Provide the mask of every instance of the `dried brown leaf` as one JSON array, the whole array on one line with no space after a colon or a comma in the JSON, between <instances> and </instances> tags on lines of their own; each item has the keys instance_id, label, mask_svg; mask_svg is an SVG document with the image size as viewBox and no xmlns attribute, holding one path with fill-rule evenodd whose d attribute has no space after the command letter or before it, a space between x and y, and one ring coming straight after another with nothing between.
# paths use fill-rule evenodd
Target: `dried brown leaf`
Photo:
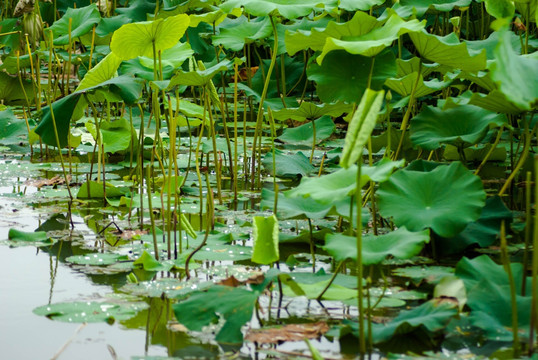
<instances>
[{"instance_id":1,"label":"dried brown leaf","mask_svg":"<svg viewBox=\"0 0 538 360\"><path fill-rule=\"evenodd\" d=\"M257 329L251 329L246 335L245 340L246 340L260 344L277 344L289 341L302 341L305 339L313 339L318 338L329 330L329 326L325 321L320 321L315 323L291 324L276 327Z\"/></svg>"}]
</instances>

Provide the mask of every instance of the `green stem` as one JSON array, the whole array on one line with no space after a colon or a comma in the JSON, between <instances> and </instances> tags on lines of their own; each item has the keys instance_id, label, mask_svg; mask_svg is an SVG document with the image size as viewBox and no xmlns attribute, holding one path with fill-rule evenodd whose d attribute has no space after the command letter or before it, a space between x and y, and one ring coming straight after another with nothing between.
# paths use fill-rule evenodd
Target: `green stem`
<instances>
[{"instance_id":1,"label":"green stem","mask_svg":"<svg viewBox=\"0 0 538 360\"><path fill-rule=\"evenodd\" d=\"M358 307L359 337L359 349L361 354L365 354L366 350L365 332L364 325L363 291L363 276L362 253L362 219L361 217L362 213L361 209L362 205L361 188L361 169L362 161L357 162L357 174L355 196L357 211L357 229L356 233L357 261L356 265L357 277Z\"/></svg>"}]
</instances>

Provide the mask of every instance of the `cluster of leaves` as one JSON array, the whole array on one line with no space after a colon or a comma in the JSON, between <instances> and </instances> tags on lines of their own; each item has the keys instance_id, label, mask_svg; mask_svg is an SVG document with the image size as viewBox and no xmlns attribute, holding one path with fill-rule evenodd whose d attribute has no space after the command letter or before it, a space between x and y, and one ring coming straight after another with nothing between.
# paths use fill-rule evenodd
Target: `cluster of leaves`
<instances>
[{"instance_id":1,"label":"cluster of leaves","mask_svg":"<svg viewBox=\"0 0 538 360\"><path fill-rule=\"evenodd\" d=\"M310 245L312 268L316 271L316 250L326 251L338 265L333 277L290 275L269 270L261 283L238 287L208 284L203 290L176 292L154 290L177 299L174 310L177 319L192 331L222 320L216 340L227 343L243 342L242 326L249 321L262 291L278 283L283 294L358 304L361 321L339 322L329 333L342 338L351 333L363 340L362 315L371 315L370 304L363 310L362 279L337 273L346 264L357 263L359 277L364 267L416 258L430 243L437 261L454 254L458 266L434 278L433 298L383 324L372 324L371 343L384 346L404 334L425 335L430 345L437 345L438 335L465 320L487 340L513 341L516 352L521 338L529 336L531 297L523 290L531 288L525 264L510 263L502 241L504 268L484 255L469 261L462 251L490 246L506 235L500 230L513 219L501 196L487 196L486 190L505 195L527 164L536 129L538 58L536 33L537 1L451 1L307 0L202 0L153 2L137 0L117 9L79 1L76 8L64 1L55 2L61 18L44 2L25 12L22 24L5 17L0 23L3 54L0 77L0 100L8 107L0 112L0 143L11 146L27 140L57 147L97 151L100 164L106 162L105 154L127 152L137 159L137 176L144 177L144 158L158 161L162 193L144 197L143 180L122 186L89 180L77 190L78 199L105 198L113 207L160 208L171 219L171 202L186 204L187 195L201 191L194 210L210 217L215 213L211 187L204 203L198 155L214 153L212 165L217 177L206 183L216 185L221 203L221 167L217 153L226 153L237 201L237 178L243 175L256 189L256 163L274 178L300 180L300 184L284 191L262 189L260 210L272 209L273 215L250 218L254 248L230 243L207 231L197 236L186 217L179 220L192 242L184 247L192 256L163 261L158 258L170 254L171 222L161 228L169 249L156 242L156 227L129 259L119 254L96 254L67 258L72 264L104 266L126 262L122 270L189 271L189 260L246 260L267 265L280 261L280 248L285 241L306 241ZM485 189L480 170L494 159L511 172L500 189ZM281 224L283 220L306 220L310 226L306 234L290 235ZM13 240L44 246L51 240L43 233L33 236L12 231ZM188 135L188 162L180 167L175 149L182 132ZM40 22L50 24L28 40L20 36L20 26L34 26ZM51 307L36 313L64 317L64 310ZM238 111L244 105L242 141L238 139ZM270 149L261 160L260 145L270 139ZM72 67L79 78L74 89L70 81ZM196 167L197 179L188 179L190 166ZM234 140L230 140L228 122L233 120ZM246 166L240 174L237 157L241 156ZM508 151L505 145L519 141L521 145ZM363 224L373 231L361 238ZM155 130L155 136L143 135L146 128ZM395 273L404 276L413 272L408 268ZM222 133L227 141L217 142L216 133ZM47 84L40 79L41 71L48 74ZM87 311L84 303L70 308ZM520 196L513 188L509 199ZM132 196L133 189L139 189L141 196ZM142 119L135 125L133 112ZM81 132L86 140L74 141ZM319 222L316 234L311 221ZM368 166L362 163L367 150ZM103 305L87 304L91 310ZM238 93L246 98L239 105Z\"/></svg>"}]
</instances>

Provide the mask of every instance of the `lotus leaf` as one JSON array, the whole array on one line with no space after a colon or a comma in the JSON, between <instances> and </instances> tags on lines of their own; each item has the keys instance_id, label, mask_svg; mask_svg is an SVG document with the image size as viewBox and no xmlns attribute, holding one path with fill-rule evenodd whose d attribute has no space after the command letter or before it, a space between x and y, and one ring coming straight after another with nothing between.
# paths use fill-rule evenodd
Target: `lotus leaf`
<instances>
[{"instance_id":1,"label":"lotus leaf","mask_svg":"<svg viewBox=\"0 0 538 360\"><path fill-rule=\"evenodd\" d=\"M110 48L117 56L123 60L127 60L132 59L138 56L144 56L152 58L158 54L154 52L163 51L176 45L187 29L189 24L189 15L181 14L165 19L158 19L154 21L148 22L133 23L124 25L114 33L111 41Z\"/></svg>"},{"instance_id":2,"label":"lotus leaf","mask_svg":"<svg viewBox=\"0 0 538 360\"><path fill-rule=\"evenodd\" d=\"M443 12L447 12L452 10L456 7L468 7L472 0L407 0L401 0L399 3L400 6L413 8L415 13L417 17L421 16L430 9L437 11Z\"/></svg>"},{"instance_id":3,"label":"lotus leaf","mask_svg":"<svg viewBox=\"0 0 538 360\"><path fill-rule=\"evenodd\" d=\"M259 264L268 265L273 263L279 260L279 249L278 245L279 241L279 232L278 221L275 215L267 217L257 216L253 217L253 231L254 247L252 255L252 261Z\"/></svg>"},{"instance_id":4,"label":"lotus leaf","mask_svg":"<svg viewBox=\"0 0 538 360\"><path fill-rule=\"evenodd\" d=\"M312 145L314 141L314 131L312 121L294 128L289 128L285 129L278 139L283 142L295 145ZM335 125L330 116L322 116L322 117L314 121L315 129L315 139L316 144L330 137L333 133L335 129ZM280 111L287 111L284 109Z\"/></svg>"},{"instance_id":5,"label":"lotus leaf","mask_svg":"<svg viewBox=\"0 0 538 360\"><path fill-rule=\"evenodd\" d=\"M290 119L300 121L318 119L323 116L328 115L332 117L338 117L345 113L349 113L353 106L341 102L330 104L325 103L323 104L315 104L311 102L302 102L298 108L288 108L272 112L274 117L276 120L286 120Z\"/></svg>"},{"instance_id":6,"label":"lotus leaf","mask_svg":"<svg viewBox=\"0 0 538 360\"><path fill-rule=\"evenodd\" d=\"M158 66L166 67L175 69L180 67L184 62L186 60L191 57L194 53L189 43L184 43L178 42L176 45L163 51ZM154 65L152 58L142 56L138 58L142 65L150 69L153 69Z\"/></svg>"},{"instance_id":7,"label":"lotus leaf","mask_svg":"<svg viewBox=\"0 0 538 360\"><path fill-rule=\"evenodd\" d=\"M415 145L419 145L424 149L429 151L437 149L443 144L449 144L460 147L468 147L476 144L484 138L489 130L495 127L499 127L507 124L507 119L505 115L501 114L497 114L473 105L461 105L442 109L438 107L427 106L416 116L411 120L411 140Z\"/></svg>"},{"instance_id":8,"label":"lotus leaf","mask_svg":"<svg viewBox=\"0 0 538 360\"><path fill-rule=\"evenodd\" d=\"M33 312L38 315L45 316L53 320L57 320L65 322L79 323L94 322L102 322L113 323L117 320L126 320L131 318L136 315L139 311L148 307L147 303L141 302L120 304L103 302L68 302L64 303L60 303L45 305L34 309Z\"/></svg>"},{"instance_id":9,"label":"lotus leaf","mask_svg":"<svg viewBox=\"0 0 538 360\"><path fill-rule=\"evenodd\" d=\"M210 287L207 291L199 291L194 293L184 300L172 306L176 317L180 323L193 330L202 330L202 327L217 322L220 317L224 318L225 322L216 337L217 341L225 343L241 343L243 339L241 328L244 324L251 320L255 303L258 299L259 293L255 291L251 291L244 289L218 285Z\"/></svg>"},{"instance_id":10,"label":"lotus leaf","mask_svg":"<svg viewBox=\"0 0 538 360\"><path fill-rule=\"evenodd\" d=\"M510 20L513 18L515 11L515 6L513 2L509 0L485 0L485 7L487 12L491 15L498 19L505 19Z\"/></svg>"},{"instance_id":11,"label":"lotus leaf","mask_svg":"<svg viewBox=\"0 0 538 360\"><path fill-rule=\"evenodd\" d=\"M156 3L150 0L133 0L129 2L129 6L122 8L120 7L115 10L118 14L123 15L134 21L143 21L147 20L147 14L149 13L151 14L155 13Z\"/></svg>"},{"instance_id":12,"label":"lotus leaf","mask_svg":"<svg viewBox=\"0 0 538 360\"><path fill-rule=\"evenodd\" d=\"M303 177L308 175L317 170L310 162L308 158L300 151L294 154L289 155L280 150L276 150L275 153L276 173L273 173L273 155L270 151L263 157L262 163L266 170L273 176L288 178Z\"/></svg>"},{"instance_id":13,"label":"lotus leaf","mask_svg":"<svg viewBox=\"0 0 538 360\"><path fill-rule=\"evenodd\" d=\"M240 17L239 19L234 21L230 26L225 27L223 26L219 27L220 33L211 37L214 45L221 45L225 48L229 49L233 51L238 51L242 50L245 44L249 44L254 42L257 40L266 38L272 34L272 28L270 20L268 17L263 17L257 18L248 22L246 17Z\"/></svg>"},{"instance_id":14,"label":"lotus leaf","mask_svg":"<svg viewBox=\"0 0 538 360\"><path fill-rule=\"evenodd\" d=\"M440 282L445 277L454 275L454 267L434 266L411 266L409 267L401 268L393 270L392 273L397 276L404 277L412 279L413 282L418 285L423 281L432 284L436 284Z\"/></svg>"},{"instance_id":15,"label":"lotus leaf","mask_svg":"<svg viewBox=\"0 0 538 360\"><path fill-rule=\"evenodd\" d=\"M16 117L11 109L6 109L8 110L0 111L0 143L5 145L18 144L28 139L28 129L25 121Z\"/></svg>"},{"instance_id":16,"label":"lotus leaf","mask_svg":"<svg viewBox=\"0 0 538 360\"><path fill-rule=\"evenodd\" d=\"M384 260L387 256L391 255L398 259L408 259L418 254L429 240L429 234L427 230L419 232L409 232L404 226L397 230L380 236L363 236L362 255L362 263L365 265L377 264ZM323 248L338 261L343 261L349 259L356 261L357 252L356 243L356 237L349 236L341 234L328 234L325 239L326 244Z\"/></svg>"},{"instance_id":17,"label":"lotus leaf","mask_svg":"<svg viewBox=\"0 0 538 360\"><path fill-rule=\"evenodd\" d=\"M415 97L418 98L434 93L443 89L450 85L451 81L441 81L437 79L433 79L425 82L421 73L419 76L418 72L414 72L399 78L388 78L385 82L385 86L386 86L397 93L403 96L410 96L416 83ZM419 78L417 81L417 75Z\"/></svg>"},{"instance_id":18,"label":"lotus leaf","mask_svg":"<svg viewBox=\"0 0 538 360\"><path fill-rule=\"evenodd\" d=\"M67 262L79 265L94 265L103 266L115 264L117 262L123 260L128 260L128 256L110 253L90 253L92 254L68 256L66 259Z\"/></svg>"},{"instance_id":19,"label":"lotus leaf","mask_svg":"<svg viewBox=\"0 0 538 360\"><path fill-rule=\"evenodd\" d=\"M384 51L374 58L371 58L359 55L353 55L341 50L337 51L331 51L325 58L321 66L316 63L309 64L307 71L308 79L316 82L318 95L322 101L329 103L339 101L344 101L350 103L357 103L364 93L367 87L368 80L373 60L373 66L370 87L373 90L381 90L383 84L387 78L395 76L396 72L395 57L392 51Z\"/></svg>"},{"instance_id":20,"label":"lotus leaf","mask_svg":"<svg viewBox=\"0 0 538 360\"><path fill-rule=\"evenodd\" d=\"M75 9L69 8L63 17L53 23L54 24L47 29L52 32L54 36L53 45L68 45L70 39L72 40L89 32L93 26L99 23L101 19L101 17L96 4L92 4L85 7Z\"/></svg>"},{"instance_id":21,"label":"lotus leaf","mask_svg":"<svg viewBox=\"0 0 538 360\"><path fill-rule=\"evenodd\" d=\"M339 3L339 8L349 11L354 11L358 10L367 11L371 9L372 7L380 5L384 3L384 1L382 0L340 0Z\"/></svg>"},{"instance_id":22,"label":"lotus leaf","mask_svg":"<svg viewBox=\"0 0 538 360\"><path fill-rule=\"evenodd\" d=\"M225 71L233 65L233 61L228 60L224 60L206 69L187 72L180 70L177 73L170 81L169 88L178 85L196 86L200 86L207 85L216 74L220 72Z\"/></svg>"},{"instance_id":23,"label":"lotus leaf","mask_svg":"<svg viewBox=\"0 0 538 360\"><path fill-rule=\"evenodd\" d=\"M18 77L13 77L4 72L0 72L0 102L6 105L27 105L29 100L30 104L32 104L34 100L34 95L35 91L31 82L23 79L22 87Z\"/></svg>"},{"instance_id":24,"label":"lotus leaf","mask_svg":"<svg viewBox=\"0 0 538 360\"><path fill-rule=\"evenodd\" d=\"M8 233L8 239L12 241L21 242L32 242L52 244L52 240L48 237L45 231L27 232L22 231L11 228Z\"/></svg>"},{"instance_id":25,"label":"lotus leaf","mask_svg":"<svg viewBox=\"0 0 538 360\"><path fill-rule=\"evenodd\" d=\"M462 231L467 224L478 219L486 197L480 178L472 174L459 161L451 164L439 166L428 172L423 172L407 170L398 171L386 182L381 184L377 193L380 213L386 217L392 216L396 226L405 226L412 231L419 231L429 226L436 233L445 237L451 237Z\"/></svg>"},{"instance_id":26,"label":"lotus leaf","mask_svg":"<svg viewBox=\"0 0 538 360\"><path fill-rule=\"evenodd\" d=\"M229 13L236 8L243 7L246 13L260 17L270 15L272 16L279 15L287 19L293 19L307 15L316 10L330 9L335 7L337 3L337 0L288 0L284 1L274 0L229 0L220 5L220 8L224 11Z\"/></svg>"}]
</instances>

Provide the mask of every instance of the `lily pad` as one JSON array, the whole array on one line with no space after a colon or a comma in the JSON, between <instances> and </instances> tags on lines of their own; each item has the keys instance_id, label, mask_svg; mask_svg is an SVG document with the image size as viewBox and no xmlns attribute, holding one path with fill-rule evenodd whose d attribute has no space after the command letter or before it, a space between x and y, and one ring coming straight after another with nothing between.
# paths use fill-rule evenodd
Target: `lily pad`
<instances>
[{"instance_id":1,"label":"lily pad","mask_svg":"<svg viewBox=\"0 0 538 360\"><path fill-rule=\"evenodd\" d=\"M66 259L67 262L79 265L97 265L102 266L111 265L119 261L128 260L128 256L110 253L90 253L92 254L68 256Z\"/></svg>"},{"instance_id":2,"label":"lily pad","mask_svg":"<svg viewBox=\"0 0 538 360\"><path fill-rule=\"evenodd\" d=\"M64 303L60 303L45 305L34 309L33 312L38 315L45 316L53 320L75 323L98 322L106 322L111 324L117 321L126 320L131 318L136 315L138 311L142 310L148 307L146 303L141 302L133 303L118 304L103 302L68 302Z\"/></svg>"},{"instance_id":3,"label":"lily pad","mask_svg":"<svg viewBox=\"0 0 538 360\"><path fill-rule=\"evenodd\" d=\"M381 184L377 193L380 213L386 217L392 216L397 226L405 226L411 231L419 231L425 228L429 227L438 234L445 237L451 237L462 231L467 224L478 219L486 197L481 180L470 172L459 162L455 162L449 165L441 165L430 171L425 172L421 171L404 170L396 172L388 181Z\"/></svg>"}]
</instances>

